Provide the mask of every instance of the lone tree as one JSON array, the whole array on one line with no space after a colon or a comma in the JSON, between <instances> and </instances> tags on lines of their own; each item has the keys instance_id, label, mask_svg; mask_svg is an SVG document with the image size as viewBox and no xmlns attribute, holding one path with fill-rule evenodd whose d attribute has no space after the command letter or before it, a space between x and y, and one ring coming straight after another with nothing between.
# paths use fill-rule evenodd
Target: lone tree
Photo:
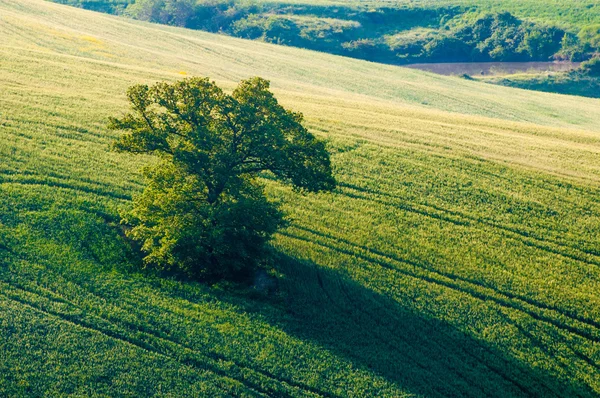
<instances>
[{"instance_id":1,"label":"lone tree","mask_svg":"<svg viewBox=\"0 0 600 398\"><path fill-rule=\"evenodd\" d=\"M124 215L124 222L132 226L127 235L141 243L145 263L163 270L182 272L193 278L244 277L265 258L267 241L284 223L284 215L277 205L267 200L262 184L256 179L260 172L269 172L279 180L292 184L298 191L315 192L334 189L335 184L329 155L323 142L315 138L302 124L303 116L283 108L269 90L269 81L256 77L241 82L230 96L206 78L190 78L172 84L158 83L153 86L137 85L130 88L127 93L132 111L121 118L110 118L109 128L125 132L113 145L115 150L140 154L157 154L161 161L144 169L147 185L143 193L135 198L133 209Z\"/></svg>"}]
</instances>

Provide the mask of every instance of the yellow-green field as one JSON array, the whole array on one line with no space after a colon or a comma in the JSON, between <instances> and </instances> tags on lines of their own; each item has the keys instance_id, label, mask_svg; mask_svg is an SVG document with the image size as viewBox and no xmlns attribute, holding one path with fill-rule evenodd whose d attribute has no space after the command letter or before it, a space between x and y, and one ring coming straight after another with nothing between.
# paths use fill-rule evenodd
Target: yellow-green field
<instances>
[{"instance_id":1,"label":"yellow-green field","mask_svg":"<svg viewBox=\"0 0 600 398\"><path fill-rule=\"evenodd\" d=\"M0 396L388 396L500 396L600 396L600 100L530 92L295 49L132 21L35 0L0 0ZM207 75L229 90L241 79L256 75L269 79L282 104L305 114L309 129L329 141L340 187L332 194L299 196L288 188L267 181L271 198L284 201L292 224L272 242L278 253L279 294L273 295L221 285L210 287L138 273L139 256L122 237L118 213L142 187L139 167L153 159L113 153L107 149L115 134L106 130L106 117L126 111L125 89L132 84Z\"/></svg>"}]
</instances>

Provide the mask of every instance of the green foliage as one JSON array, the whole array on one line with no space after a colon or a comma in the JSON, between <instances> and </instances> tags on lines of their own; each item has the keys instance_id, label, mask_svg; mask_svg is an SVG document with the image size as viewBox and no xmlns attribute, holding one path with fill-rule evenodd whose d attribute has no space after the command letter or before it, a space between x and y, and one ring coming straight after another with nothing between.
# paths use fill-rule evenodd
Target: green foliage
<instances>
[{"instance_id":1,"label":"green foliage","mask_svg":"<svg viewBox=\"0 0 600 398\"><path fill-rule=\"evenodd\" d=\"M237 36L252 39L261 39L270 42L280 44L299 45L301 40L300 33L300 29L296 23L292 19L272 15L270 16L263 16L252 14L246 18L236 21L232 26L232 32Z\"/></svg>"},{"instance_id":2,"label":"green foliage","mask_svg":"<svg viewBox=\"0 0 600 398\"><path fill-rule=\"evenodd\" d=\"M357 7L353 5L332 7L317 5L283 4L275 2L247 2L230 0L203 2L197 2L187 20L176 23L171 21L168 10L176 8L175 4L180 0L140 0L127 8L127 13L134 18L217 32L222 32L239 37L324 51L377 61L396 63L401 59L409 58L412 54L399 52L386 44L386 35L420 26L439 28L440 21L450 19L459 12L458 7L433 8L393 7L376 9Z\"/></svg>"},{"instance_id":3,"label":"green foliage","mask_svg":"<svg viewBox=\"0 0 600 398\"><path fill-rule=\"evenodd\" d=\"M139 0L127 7L127 14L143 20L178 26L185 26L193 15L196 2L193 0Z\"/></svg>"},{"instance_id":4,"label":"green foliage","mask_svg":"<svg viewBox=\"0 0 600 398\"><path fill-rule=\"evenodd\" d=\"M137 19L159 23L185 27L196 29L202 29L216 32L227 27L234 21L242 17L255 8L253 7L245 8L247 7L236 8L233 0L204 1L186 0L141 0L131 3L125 10L125 14Z\"/></svg>"},{"instance_id":5,"label":"green foliage","mask_svg":"<svg viewBox=\"0 0 600 398\"><path fill-rule=\"evenodd\" d=\"M165 271L181 273L196 279L232 278L238 280L247 278L258 264L267 258L265 244L283 223L283 213L264 197L262 186L243 179L235 182L236 186L221 194L217 203L208 203L206 196L198 193L203 191L196 178L191 178L170 164L161 164L155 168L146 172L148 186L144 192L134 199L134 209L125 215L124 222L134 226L127 234L132 238L143 243L142 250L149 254L144 259L145 263Z\"/></svg>"},{"instance_id":6,"label":"green foliage","mask_svg":"<svg viewBox=\"0 0 600 398\"><path fill-rule=\"evenodd\" d=\"M438 36L426 43L423 47L424 58L433 61L456 62L463 61L470 58L473 49L467 44L465 42L454 37L442 36ZM419 57L418 59L423 59Z\"/></svg>"},{"instance_id":7,"label":"green foliage","mask_svg":"<svg viewBox=\"0 0 600 398\"><path fill-rule=\"evenodd\" d=\"M579 36L580 40L585 43L592 47L595 51L600 51L600 24L593 25L587 26L580 31Z\"/></svg>"},{"instance_id":8,"label":"green foliage","mask_svg":"<svg viewBox=\"0 0 600 398\"><path fill-rule=\"evenodd\" d=\"M109 125L112 130L126 131L114 145L115 149L138 154L158 154L162 161L144 172L149 184L143 194L135 199L133 210L124 220L133 227L127 234L141 243L146 254L145 262L164 270L181 271L194 278L246 276L264 257L265 244L283 222L283 216L275 204L268 202L256 177L258 173L267 172L301 190L315 192L332 189L335 185L329 157L324 145L303 127L301 114L288 111L281 107L270 91L268 82L259 78L244 80L229 96L206 78L192 78L174 84L159 83L151 87L140 85L131 87L127 93L133 112L120 119L112 118Z\"/></svg>"},{"instance_id":9,"label":"green foliage","mask_svg":"<svg viewBox=\"0 0 600 398\"><path fill-rule=\"evenodd\" d=\"M559 60L565 60L575 62L582 61L588 59L592 50L590 46L584 42L579 40L578 36L572 33L566 32L561 41L561 49L555 54L555 58Z\"/></svg>"},{"instance_id":10,"label":"green foliage","mask_svg":"<svg viewBox=\"0 0 600 398\"><path fill-rule=\"evenodd\" d=\"M582 63L581 68L582 71L586 74L593 77L600 77L600 57L596 57L586 62Z\"/></svg>"},{"instance_id":11,"label":"green foliage","mask_svg":"<svg viewBox=\"0 0 600 398\"><path fill-rule=\"evenodd\" d=\"M524 22L509 13L487 14L472 20L468 15L464 16L464 21L453 21L443 39L435 38L425 46L425 56L430 59L444 61L453 54L457 54L453 60L486 62L487 61L518 61L547 60L553 56L559 49L564 32L558 29L536 25Z\"/></svg>"},{"instance_id":12,"label":"green foliage","mask_svg":"<svg viewBox=\"0 0 600 398\"><path fill-rule=\"evenodd\" d=\"M134 4L136 0L53 0L54 2L64 4L80 7L90 10L107 13L114 14L119 14L123 12L127 7Z\"/></svg>"},{"instance_id":13,"label":"green foliage","mask_svg":"<svg viewBox=\"0 0 600 398\"><path fill-rule=\"evenodd\" d=\"M234 22L231 27L231 33L236 36L251 39L259 39L269 42L316 49L321 49L332 52L340 52L339 45L350 37L354 37L356 33L361 27L361 23L341 19L325 18L319 18L311 16L277 15L262 15L252 14L247 17Z\"/></svg>"}]
</instances>

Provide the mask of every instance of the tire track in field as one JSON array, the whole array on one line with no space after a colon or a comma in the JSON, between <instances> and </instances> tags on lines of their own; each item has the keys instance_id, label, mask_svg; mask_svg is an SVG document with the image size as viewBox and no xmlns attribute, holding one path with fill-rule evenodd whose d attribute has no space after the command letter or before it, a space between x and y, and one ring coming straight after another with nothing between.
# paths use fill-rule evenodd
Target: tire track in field
<instances>
[{"instance_id":1,"label":"tire track in field","mask_svg":"<svg viewBox=\"0 0 600 398\"><path fill-rule=\"evenodd\" d=\"M593 319L581 316L552 305L548 304L510 292L503 290L497 288L473 279L436 270L434 265L401 258L395 255L387 253L361 245L357 244L345 239L297 225L291 227L311 234L321 238L328 239L351 247L358 252L367 252L380 257L397 262L412 266L454 281L459 281L477 288L491 290L499 295L504 296L509 299L519 301L537 308L541 310L553 311L573 321L582 323L588 326L600 334L600 322ZM600 339L600 337L593 336L594 339ZM366 257L362 259L370 260ZM347 254L356 254L352 252Z\"/></svg>"},{"instance_id":2,"label":"tire track in field","mask_svg":"<svg viewBox=\"0 0 600 398\"><path fill-rule=\"evenodd\" d=\"M551 352L548 348L540 339L536 337L524 327L517 322L513 320L506 314L502 312L501 308L496 309L499 316L504 319L507 324L511 324L531 342L533 346L537 348L549 357L556 357L556 354ZM568 345L565 346L573 355L594 368L598 368L598 366L589 358L582 354L578 352ZM567 370L564 363L566 359L560 358L561 366L563 369ZM581 393L576 396L582 397ZM565 396L563 394L558 396ZM564 338L561 339L564 341Z\"/></svg>"},{"instance_id":3,"label":"tire track in field","mask_svg":"<svg viewBox=\"0 0 600 398\"><path fill-rule=\"evenodd\" d=\"M556 189L551 189L549 186L564 190L568 192L573 191L579 194L579 198L584 197L591 201L595 201L595 198L600 194L600 190L589 187L582 187L566 181L550 181L539 177L535 178L526 176L519 176L521 185L535 188L552 194L556 193ZM388 193L388 191L394 191L398 189L398 180L389 178L379 174L378 182L380 187L384 186L390 189L386 191L370 189L356 184L340 182L340 186L370 194L377 196L385 196L395 200L399 198ZM459 160L463 162L460 167L460 171L468 170L477 175L484 175L491 176L489 183L493 184L494 180L505 181L509 177L499 174L477 167L475 163L465 163L471 159L477 161L490 163L490 161L481 158L465 157L457 159L440 156L438 157L444 161L451 160ZM402 162L407 162L421 170L425 169L430 171L434 174L438 172L437 168L432 166L430 158L428 161L411 158L410 159L402 158ZM591 213L596 216L600 216L600 212L589 208L571 200L564 198L560 199L569 203L575 211L582 212ZM361 183L373 182L373 176L352 172L347 176L359 178ZM504 170L512 172L509 168Z\"/></svg>"},{"instance_id":4,"label":"tire track in field","mask_svg":"<svg viewBox=\"0 0 600 398\"><path fill-rule=\"evenodd\" d=\"M518 241L525 245L532 247L590 265L600 265L600 262L591 261L541 245L525 240L528 238L535 240L548 241L543 239L528 236L526 233L483 220L473 219L474 222L488 225L500 229L504 229L506 233L502 233L503 236ZM594 320L590 318L584 317L572 311L567 311L558 307L543 303L529 298L518 296L512 293L498 290L492 286L486 285L484 286L496 290L500 293L507 296L516 298L535 306L546 309L555 311L580 322L585 323L595 328L600 329L600 322ZM401 208L403 210L419 214L428 217L451 222L457 225L472 226L470 223L453 220L431 213L408 206L379 201L374 199L370 199L357 195L356 198L367 201L376 201L389 206ZM575 250L579 250L587 254L596 256L596 252L578 249L568 245L565 245L557 241L551 242ZM372 249L363 247L356 244L352 244L353 245L386 257L391 257L391 255ZM298 226L293 227L312 233L325 235L319 232ZM471 283L480 284L473 280L453 275L452 278L464 280ZM518 238L507 234L512 233L520 235L523 239ZM408 260L396 259L401 262L408 262ZM442 209L440 211L452 213L453 212ZM329 237L332 239L341 240L341 238ZM346 240L345 243L351 244ZM436 206L430 206L436 209Z\"/></svg>"},{"instance_id":5,"label":"tire track in field","mask_svg":"<svg viewBox=\"0 0 600 398\"><path fill-rule=\"evenodd\" d=\"M246 369L256 373L266 378L272 379L277 382L288 385L300 390L305 390L319 396L332 398L334 396L326 392L286 377L278 376L266 370L254 368L249 365L245 365L238 361L227 357L214 351L207 349L204 351L200 351L181 341L169 339L164 333L159 333L145 328L141 329L136 324L120 320L119 322L128 329L137 331L141 330L146 333L158 339L166 340L183 347L192 350L200 355L208 357L216 361L229 362L242 369ZM136 302L126 299L121 301L128 304L128 309L133 310L136 308ZM196 303L185 300L193 305ZM96 316L102 319L107 319L97 315ZM98 297L95 293L89 293L91 294ZM124 310L126 308L116 307ZM107 320L108 322L115 323Z\"/></svg>"},{"instance_id":6,"label":"tire track in field","mask_svg":"<svg viewBox=\"0 0 600 398\"><path fill-rule=\"evenodd\" d=\"M10 299L49 315L59 318L65 321L102 334L108 337L128 343L137 347L172 359L184 365L191 366L198 369L210 371L223 377L237 381L251 390L267 396L286 397L294 397L290 393L284 394L274 387L263 387L247 379L245 373L251 372L280 384L285 388L288 383L292 389L298 389L315 396L329 397L333 396L308 386L296 382L283 380L270 373L254 369L225 358L221 355L213 352L202 353L186 345L140 328L136 325L121 321L130 332L143 336L146 341L126 336L120 329L122 327L100 316L86 314L85 317L97 318L115 328L116 330L112 331L106 328L103 329L77 315L71 316L47 309L35 305L22 298L7 294L3 289L0 294ZM41 297L49 301L54 301L71 306L83 313L87 312L71 302L51 292L52 298L42 295L36 292L14 284L3 282L12 288L36 296ZM228 362L238 369L228 369L238 374L235 377L221 369L215 364L208 364L212 362L225 362L226 367ZM173 345L181 349L184 353L177 353L172 350L157 348L151 339L155 339L164 345ZM205 363L198 360L194 356L201 358Z\"/></svg>"},{"instance_id":7,"label":"tire track in field","mask_svg":"<svg viewBox=\"0 0 600 398\"><path fill-rule=\"evenodd\" d=\"M295 239L318 245L343 254L353 256L371 264L377 265L409 277L440 286L465 294L482 301L491 301L503 307L522 312L537 320L551 325L557 328L595 343L600 343L600 338L587 331L565 324L563 324L552 318L526 308L527 303L513 303L519 299L512 299L504 297L492 289L479 285L473 285L469 286L469 283L445 274L438 271L425 268L422 265L401 260L394 260L394 258L378 255L389 260L411 265L415 268L415 272L395 267L388 262L376 259L359 253L329 245L321 242L285 232L279 232L284 236ZM590 358L581 353L579 354L585 356L596 369L600 372L600 366ZM436 276L421 275L416 272L417 267ZM467 287L462 286L459 282L463 282Z\"/></svg>"},{"instance_id":8,"label":"tire track in field","mask_svg":"<svg viewBox=\"0 0 600 398\"><path fill-rule=\"evenodd\" d=\"M455 352L460 351L465 355L473 359L474 363L483 366L489 370L507 383L514 386L526 396L535 396L528 389L517 380L512 379L501 370L506 368L497 368L491 365L487 360L479 358L471 351L459 345L448 346L437 341L436 344L439 348L445 347L449 347ZM342 283L340 285L342 290L346 297L348 302L351 303L354 309L370 319L377 325L386 329L391 336L395 336L396 332L380 321L369 312L364 310L361 305L356 304L355 300ZM499 360L506 364L510 365L506 359L492 352L490 348L480 343L476 340L472 340L476 345L494 358ZM447 337L450 342L454 338L444 330L434 327L429 319L423 318L421 320L431 328L436 330L436 333L440 333ZM562 395L556 393L552 388L541 382L541 385L559 397ZM386 307L378 303L380 309L389 316L388 312ZM454 372L464 379L458 370ZM459 333L462 333L455 328L452 328ZM486 393L481 387L484 396ZM432 337L428 334L428 340Z\"/></svg>"},{"instance_id":9,"label":"tire track in field","mask_svg":"<svg viewBox=\"0 0 600 398\"><path fill-rule=\"evenodd\" d=\"M529 176L530 170L525 174L517 172L519 183L524 186L534 187L554 195L556 188L579 193L577 197L584 197L592 202L600 194L600 190L591 186L587 187L578 186L573 182L567 181L568 177L562 176L562 180L553 176L542 172L543 176ZM468 171L479 176L484 175L491 177L489 182L493 184L493 179L503 181L510 177L514 177L514 169L510 168L495 161L475 156L471 154L464 154L458 157L451 157L440 154L434 155L446 163L449 159L453 164L455 160L462 162L458 171ZM414 151L409 151L410 158L402 156L401 161L409 164L421 170L428 170L435 174L438 172L438 166L433 166L430 158L425 160L420 152ZM384 181L387 187L395 188L398 182L397 179L391 179L379 174L380 181ZM587 207L583 206L572 200L563 199L579 211L592 211ZM503 167L496 173L489 170L477 167L482 164L491 164L497 167ZM363 181L373 181L373 176L355 173L350 173L351 176L359 177ZM600 216L600 212L594 211L594 216ZM555 177L555 180L549 180L548 177ZM504 173L511 174L509 176L497 173ZM369 159L364 156L360 156L364 159Z\"/></svg>"},{"instance_id":10,"label":"tire track in field","mask_svg":"<svg viewBox=\"0 0 600 398\"><path fill-rule=\"evenodd\" d=\"M73 303L57 295L50 290L36 284L35 287L38 289L43 290L52 295L55 301L59 301L71 304L74 307L80 308ZM402 356L401 350L400 350L378 336L370 333L372 335L384 345L396 352ZM147 332L153 334L152 332L149 332L145 329L140 329L136 325L119 320L117 321L121 323L130 330ZM329 295L327 290L323 289L325 294L329 297L331 302L338 308L340 312L344 311L341 306L336 303ZM424 367L413 357L412 362L420 366L423 371L432 374L428 369ZM245 365L240 365L234 361L228 360L221 356L222 357L212 359L220 359L224 361L229 361L234 363L239 366L243 366ZM91 295L96 296L96 294L88 290L81 287L82 290ZM306 389L306 386L296 384L297 387L301 388ZM115 323L100 316L98 318L104 319L108 322ZM319 390L319 394L327 396L327 394L320 391ZM411 346L410 342L406 342L404 345ZM126 298L125 301L121 300L119 302L129 302ZM31 292L31 290L27 290L21 286L22 289ZM71 283L73 283L77 285L76 281ZM159 338L164 337L159 335L158 336ZM15 286L16 282L11 285ZM126 311L129 309L122 308ZM431 378L435 378L433 374ZM276 376L270 375L272 376L276 378ZM102 298L98 296L100 299Z\"/></svg>"},{"instance_id":11,"label":"tire track in field","mask_svg":"<svg viewBox=\"0 0 600 398\"><path fill-rule=\"evenodd\" d=\"M36 178L54 179L60 182L71 183L76 183L80 185L72 185L75 187L83 186L85 188L89 188L110 194L116 194L122 196L128 200L131 200L132 196L129 194L113 192L117 189L123 190L123 182L122 180L121 184L116 184L99 181L88 177L81 176L65 175L64 170L59 168L58 171L45 169L42 174L35 170L21 170L20 175L35 179ZM136 182L132 180L127 180L125 181L129 186L136 185ZM75 190L79 188L71 188ZM129 189L124 189L126 192Z\"/></svg>"},{"instance_id":12,"label":"tire track in field","mask_svg":"<svg viewBox=\"0 0 600 398\"><path fill-rule=\"evenodd\" d=\"M362 258L360 255L342 250L333 249L329 246L317 243L308 239L290 235L286 235L292 238L296 239L337 251L341 253L361 258L366 261L372 263L413 278L430 283L455 290L461 293L467 294L474 298L478 299L482 301L490 300L495 302L503 308L520 311L536 320L563 330L562 325L550 322L545 318L540 318L540 316L536 314L520 308L511 307L510 305L504 305L498 302L493 298L487 297L483 295L474 295L469 292L454 288L442 282L426 277L419 277L409 272L385 265L376 260ZM585 362L592 367L600 371L599 365L586 355L577 351L569 345L567 344L566 348L573 353L576 357ZM565 364L559 362L561 368L568 371ZM518 325L513 321L511 320L507 323L518 327ZM548 356L555 356L553 353ZM545 387L552 390L550 387L546 386ZM548 352L546 348L543 351ZM558 396L562 396L560 393Z\"/></svg>"},{"instance_id":13,"label":"tire track in field","mask_svg":"<svg viewBox=\"0 0 600 398\"><path fill-rule=\"evenodd\" d=\"M121 343L123 345L148 354L150 360L170 360L187 367L189 366L170 356L155 352L125 340L119 339L102 332L46 311L33 304L17 298L8 295L0 290L0 308L7 305L17 311L24 315L38 316L40 319L58 322L59 327L69 326L73 328L75 332L80 333L81 331L101 336L112 341L117 340L117 344ZM223 378L207 369L194 368L193 370L199 371L198 376L202 377L197 381L209 384L220 391L222 397L241 397L240 392L235 390L238 386L224 384ZM243 395L244 398L249 396L256 397L264 397L264 395L252 390L246 390L245 392L251 395ZM240 385L243 385L231 377L227 377L229 383L236 382ZM136 355L141 355L137 351Z\"/></svg>"},{"instance_id":14,"label":"tire track in field","mask_svg":"<svg viewBox=\"0 0 600 398\"><path fill-rule=\"evenodd\" d=\"M353 199L361 200L369 202L375 202L382 205L400 209L409 212L451 223L455 225L469 227L475 224L479 224L491 227L500 230L501 235L514 240L531 247L576 261L595 266L600 267L600 261L595 259L585 258L580 255L571 253L551 247L546 243L550 243L564 248L583 253L585 255L596 257L600 256L597 251L577 248L554 239L544 238L539 237L527 232L521 231L515 228L508 227L492 221L478 218L461 213L441 208L433 205L423 204L422 206L429 209L422 210L403 202L397 202L355 194L348 192L344 192L343 194ZM397 198L384 193L376 193L369 190L348 184L338 184L341 186L366 194L377 196L382 196L397 200ZM443 214L446 213L458 217L458 220ZM430 208L442 213L442 214L431 212Z\"/></svg>"},{"instance_id":15,"label":"tire track in field","mask_svg":"<svg viewBox=\"0 0 600 398\"><path fill-rule=\"evenodd\" d=\"M164 342L169 342L184 349L190 350L198 356L208 358L208 360L228 362L233 364L241 369L256 373L267 378L271 378L277 382L288 384L299 389L306 390L318 395L327 397L330 396L326 393L293 381L279 378L271 373L264 371L255 369L226 358L222 355L211 351L205 352L200 352L193 348L185 344L178 341L172 340L160 334L154 332L130 322L119 320L120 326L114 322L98 315L92 317L100 319L118 328L123 327L134 333L143 333ZM61 297L61 301L65 302L78 309L81 309L77 305ZM19 286L18 289L34 294L38 294ZM232 377L231 375L224 373L225 376ZM85 291L95 296L95 294L88 291ZM282 392L275 392L279 394Z\"/></svg>"},{"instance_id":16,"label":"tire track in field","mask_svg":"<svg viewBox=\"0 0 600 398\"><path fill-rule=\"evenodd\" d=\"M420 372L427 374L430 379L437 379L439 386L444 385L443 381L437 374L432 372L432 370L422 363L416 355L411 355L388 341L382 338L370 330L366 331L362 328L359 329L364 333L370 335L381 344L397 354L399 356L405 358L420 369ZM352 312L346 308L337 303L330 294L328 290L324 287L323 279L318 269L315 268L316 277L319 287L328 301L337 309L338 313L343 314L351 319L352 319ZM462 393L453 386L450 388L455 392L456 396L460 396ZM407 347L413 347L406 339L403 339L402 344ZM441 396L445 396L442 392L438 391Z\"/></svg>"},{"instance_id":17,"label":"tire track in field","mask_svg":"<svg viewBox=\"0 0 600 398\"><path fill-rule=\"evenodd\" d=\"M420 347L420 341L413 341L408 338L403 338L401 333L399 335L397 330L393 330L383 324L370 313L366 311L359 305L357 305L351 295L344 286L342 278L338 276L338 281L340 286L340 290L346 298L345 303L349 303L356 312L359 312L369 319L375 324L380 327L384 327L388 332L390 337L396 340L400 339L404 345L413 348L413 351L419 351L416 347ZM318 268L315 269L320 287L329 298L332 303L338 308L339 312L347 314L353 319L354 312L335 302L323 284L321 274ZM373 329L368 332L377 340L390 347L394 348L398 354L402 354L399 349L391 344L386 340L378 335ZM470 385L470 382L457 368L451 367L453 374ZM425 365L420 364L418 361L411 357L412 361L429 374L433 374L430 368ZM445 382L438 377L440 384ZM442 345L436 342L436 344L440 349ZM527 391L522 389L526 396ZM477 387L482 391L485 394L481 387ZM511 383L516 385L514 382L510 381ZM425 323L429 323L424 320ZM413 334L411 337L415 337Z\"/></svg>"},{"instance_id":18,"label":"tire track in field","mask_svg":"<svg viewBox=\"0 0 600 398\"><path fill-rule=\"evenodd\" d=\"M31 185L31 186L54 187L71 190L78 191L114 199L125 200L132 200L130 195L116 193L109 191L103 191L99 189L62 182L45 179L41 176L40 178L31 177L31 178L17 180L17 179L0 178L0 184L17 184L25 186Z\"/></svg>"},{"instance_id":19,"label":"tire track in field","mask_svg":"<svg viewBox=\"0 0 600 398\"><path fill-rule=\"evenodd\" d=\"M330 398L335 397L329 393L285 377L278 376L266 370L257 369L228 358L216 352L206 349L207 352L201 352L179 341L169 339L164 333L159 334L156 331L143 328L136 324L119 319L118 322L125 328L134 333L142 332L162 341L166 341L214 361L219 361L233 364L240 369L249 371L257 374L263 377L292 387L298 390L302 390L307 391L315 395ZM84 311L81 307L55 292L41 286L32 280L34 286L34 290L28 289L18 282L13 279L8 281L0 279L0 284L5 283L12 287L37 296L53 301L67 304L79 310ZM67 279L61 274L54 273L54 277L58 277L76 286L79 290L96 298L102 301L106 301L103 297L90 290L87 289L74 280ZM120 326L113 321L102 316L103 315L90 315L105 322L114 327L119 328ZM6 249L13 255L29 263L31 261L9 249ZM116 306L116 307L125 311L136 311L136 304L135 302L127 309ZM46 295L38 293L40 289ZM49 269L45 264L45 270ZM128 299L123 302L130 302Z\"/></svg>"},{"instance_id":20,"label":"tire track in field","mask_svg":"<svg viewBox=\"0 0 600 398\"><path fill-rule=\"evenodd\" d=\"M93 332L100 334L110 339L117 340L123 343L134 347L174 361L186 366L192 367L196 369L213 373L243 385L249 390L253 392L255 396L265 396L265 394L255 390L250 386L243 382L227 375L220 374L220 371L215 372L207 367L202 366L199 362L193 363L181 358L166 354L145 343L128 338L107 330L102 330L92 325L80 320L75 317L66 316L57 312L42 308L42 304L30 302L16 295L7 293L6 289L0 290L0 295L9 300L15 302L47 317L58 319L62 322ZM225 393L232 393L231 389L224 389L219 386Z\"/></svg>"},{"instance_id":21,"label":"tire track in field","mask_svg":"<svg viewBox=\"0 0 600 398\"><path fill-rule=\"evenodd\" d=\"M107 139L107 136L95 133L88 129L67 124L61 125L57 123L50 123L46 121L39 121L31 119L26 120L22 119L10 119L4 123L5 131L13 137L25 137L32 140L36 139L47 134L53 138L58 137L64 140L74 141L77 143L88 144L100 146L106 146L110 139ZM12 99L9 100L15 104L12 106L18 106L20 101ZM28 131L31 135L25 136L19 132L23 130ZM45 108L35 107L41 112L45 112Z\"/></svg>"}]
</instances>

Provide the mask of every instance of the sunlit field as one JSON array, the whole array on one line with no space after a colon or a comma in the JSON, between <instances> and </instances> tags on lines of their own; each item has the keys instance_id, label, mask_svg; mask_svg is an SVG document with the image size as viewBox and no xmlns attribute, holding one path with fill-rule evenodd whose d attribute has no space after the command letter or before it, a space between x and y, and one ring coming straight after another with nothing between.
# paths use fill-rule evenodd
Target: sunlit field
<instances>
[{"instance_id":1,"label":"sunlit field","mask_svg":"<svg viewBox=\"0 0 600 398\"><path fill-rule=\"evenodd\" d=\"M473 396L589 397L600 392L600 100L525 91L291 48L127 20L42 1L0 0L0 357L0 396L382 396ZM335 193L303 196L263 176L271 200L282 200L291 224L272 241L279 291L271 294L221 283L212 287L139 272L140 255L123 236L119 213L143 187L140 168L154 159L110 152L109 145L117 134L106 129L107 118L127 111L125 92L129 85L207 75L228 90L241 79L256 75L269 79L281 104L304 113L309 130L328 141L339 185Z\"/></svg>"}]
</instances>

